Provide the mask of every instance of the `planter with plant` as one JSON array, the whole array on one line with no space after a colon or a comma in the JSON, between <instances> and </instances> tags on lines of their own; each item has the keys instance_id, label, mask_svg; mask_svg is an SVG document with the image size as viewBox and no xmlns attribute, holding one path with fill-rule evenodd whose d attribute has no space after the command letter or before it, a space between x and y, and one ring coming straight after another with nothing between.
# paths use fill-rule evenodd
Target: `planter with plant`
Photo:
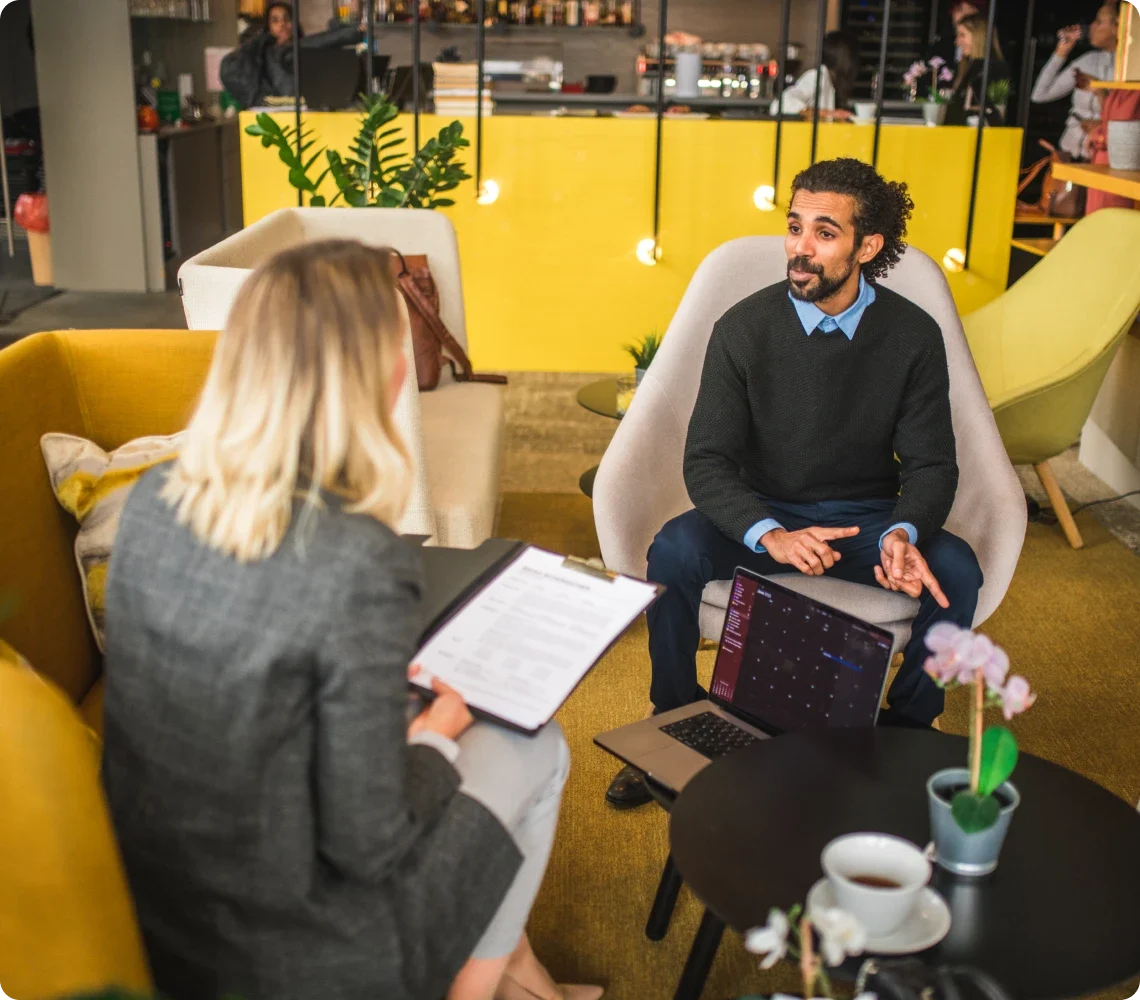
<instances>
[{"instance_id":1,"label":"planter with plant","mask_svg":"<svg viewBox=\"0 0 1140 1000\"><path fill-rule=\"evenodd\" d=\"M624 349L634 359L637 384L640 385L661 344L661 336L655 331L649 334L638 344L626 345Z\"/></svg>"},{"instance_id":2,"label":"planter with plant","mask_svg":"<svg viewBox=\"0 0 1140 1000\"><path fill-rule=\"evenodd\" d=\"M939 84L950 83L953 79L953 74L940 56L933 56L928 63L920 60L912 63L903 77L904 83L908 86L911 101L915 101L925 77L929 74L929 82L926 86L923 111L926 124L937 125L944 123L949 92L945 89L940 89Z\"/></svg>"},{"instance_id":3,"label":"planter with plant","mask_svg":"<svg viewBox=\"0 0 1140 1000\"><path fill-rule=\"evenodd\" d=\"M312 130L302 131L298 150L296 126L283 126L267 113L257 114L256 123L245 128L246 133L260 139L263 148L277 148L279 158L288 170L289 183L309 198L309 207L334 206L341 200L349 207L419 208L434 209L454 205L454 200L443 196L471 177L457 158L459 150L470 145L458 120L450 123L415 152L398 149L406 143L399 127L387 127L398 117L398 109L382 94L361 101L359 131L346 154L316 145ZM338 191L329 199L319 191L330 173ZM328 166L314 178L311 173L323 156Z\"/></svg>"},{"instance_id":4,"label":"planter with plant","mask_svg":"<svg viewBox=\"0 0 1140 1000\"><path fill-rule=\"evenodd\" d=\"M990 81L987 91L988 102L999 111L1003 123L1005 122L1009 100L1011 95L1011 81L1007 78Z\"/></svg>"},{"instance_id":5,"label":"planter with plant","mask_svg":"<svg viewBox=\"0 0 1140 1000\"><path fill-rule=\"evenodd\" d=\"M1029 708L1036 699L1024 677L1008 675L1010 658L988 638L950 623L938 623L930 629L925 642L933 654L926 662L925 670L944 690L966 687L972 696L968 767L944 769L932 775L927 784L932 835L939 865L959 875L986 875L994 870L1015 809L1021 799L1010 780L1019 754L1015 736L1005 726L990 726L983 731L983 718L986 707L1001 707L1006 721Z\"/></svg>"}]
</instances>

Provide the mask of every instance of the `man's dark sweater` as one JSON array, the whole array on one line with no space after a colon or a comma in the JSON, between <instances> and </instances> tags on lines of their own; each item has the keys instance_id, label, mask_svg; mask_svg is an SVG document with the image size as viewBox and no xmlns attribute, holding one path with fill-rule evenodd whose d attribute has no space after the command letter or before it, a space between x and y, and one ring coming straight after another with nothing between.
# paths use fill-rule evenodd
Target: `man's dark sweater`
<instances>
[{"instance_id":1,"label":"man's dark sweater","mask_svg":"<svg viewBox=\"0 0 1140 1000\"><path fill-rule=\"evenodd\" d=\"M684 477L693 505L728 536L741 542L751 526L775 515L764 499L807 503L824 500L897 499L891 523L908 522L917 528L919 545L940 530L954 500L958 476L950 408L948 368L941 331L933 318L908 300L879 284L850 341L841 331L807 334L789 297L786 281L758 291L733 307L716 323L707 349L698 397L689 425L684 458Z\"/></svg>"}]
</instances>

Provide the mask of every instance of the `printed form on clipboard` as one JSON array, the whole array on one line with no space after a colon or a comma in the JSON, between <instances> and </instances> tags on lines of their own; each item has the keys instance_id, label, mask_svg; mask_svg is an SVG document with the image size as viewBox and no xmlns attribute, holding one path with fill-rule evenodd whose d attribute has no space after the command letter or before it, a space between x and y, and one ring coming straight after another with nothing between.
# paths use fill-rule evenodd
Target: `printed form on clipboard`
<instances>
[{"instance_id":1,"label":"printed form on clipboard","mask_svg":"<svg viewBox=\"0 0 1140 1000\"><path fill-rule=\"evenodd\" d=\"M434 676L457 690L475 714L531 734L549 721L590 669L661 591L653 584L596 569L571 558L527 546L433 635L413 659L422 668L412 683L415 688L429 689Z\"/></svg>"}]
</instances>

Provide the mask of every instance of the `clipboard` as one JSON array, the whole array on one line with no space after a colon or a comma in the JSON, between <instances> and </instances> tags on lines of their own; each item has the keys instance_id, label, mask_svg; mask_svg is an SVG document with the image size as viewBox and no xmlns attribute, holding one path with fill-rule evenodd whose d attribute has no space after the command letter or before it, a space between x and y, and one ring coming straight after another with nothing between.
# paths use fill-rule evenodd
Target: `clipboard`
<instances>
[{"instance_id":1,"label":"clipboard","mask_svg":"<svg viewBox=\"0 0 1140 1000\"><path fill-rule=\"evenodd\" d=\"M531 736L547 723L593 668L648 606L665 590L661 586L623 576L580 560L519 543L504 543L509 547L490 563L434 622L430 622L415 660L424 668L411 687L418 695L431 699L430 682L434 674L463 694L474 716ZM570 574L580 575L588 585L576 587ZM610 585L616 588L612 595L605 593Z\"/></svg>"}]
</instances>

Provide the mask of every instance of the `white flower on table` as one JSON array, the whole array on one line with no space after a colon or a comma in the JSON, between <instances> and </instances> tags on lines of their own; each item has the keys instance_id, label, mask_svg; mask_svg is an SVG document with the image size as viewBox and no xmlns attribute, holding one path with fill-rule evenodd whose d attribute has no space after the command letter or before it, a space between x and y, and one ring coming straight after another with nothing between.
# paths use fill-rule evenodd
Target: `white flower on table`
<instances>
[{"instance_id":1,"label":"white flower on table","mask_svg":"<svg viewBox=\"0 0 1140 1000\"><path fill-rule=\"evenodd\" d=\"M812 912L812 921L820 936L820 949L826 964L833 967L842 964L846 957L858 955L864 951L867 943L867 934L865 929L855 916L847 911L837 908L822 908Z\"/></svg>"},{"instance_id":2,"label":"white flower on table","mask_svg":"<svg viewBox=\"0 0 1140 1000\"><path fill-rule=\"evenodd\" d=\"M768 956L759 964L762 969L769 969L786 956L788 944L789 922L785 913L773 907L770 911L767 926L760 928L754 928L748 931L745 937L745 947L751 953Z\"/></svg>"}]
</instances>

